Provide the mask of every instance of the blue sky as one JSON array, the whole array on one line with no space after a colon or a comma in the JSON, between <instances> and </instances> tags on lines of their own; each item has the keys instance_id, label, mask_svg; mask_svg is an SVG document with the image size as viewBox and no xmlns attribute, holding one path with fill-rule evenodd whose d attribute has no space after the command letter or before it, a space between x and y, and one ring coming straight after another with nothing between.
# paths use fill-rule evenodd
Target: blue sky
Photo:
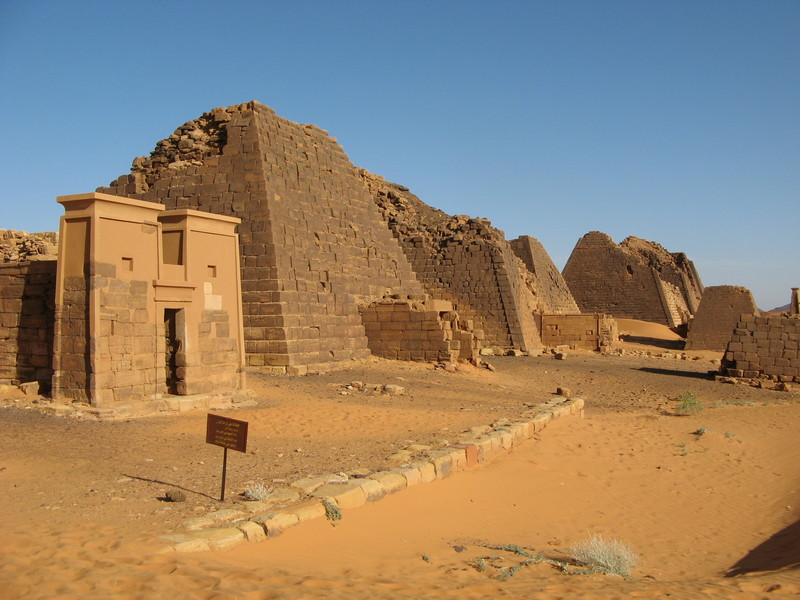
<instances>
[{"instance_id":1,"label":"blue sky","mask_svg":"<svg viewBox=\"0 0 800 600\"><path fill-rule=\"evenodd\" d=\"M370 1L156 2L0 0L0 111L5 136L0 148L0 227L32 231L55 230L61 210L55 196L90 191L129 171L132 158L149 154L156 142L209 109L257 99L290 120L318 125L337 138L355 164L408 187L424 201L447 212L488 218L510 238L525 234L539 238L561 268L578 239L589 230L602 230L619 242L630 234L652 240L692 258L705 285L735 284L749 287L765 310L789 302L790 287L800 285L800 0L582 1Z\"/></svg>"}]
</instances>

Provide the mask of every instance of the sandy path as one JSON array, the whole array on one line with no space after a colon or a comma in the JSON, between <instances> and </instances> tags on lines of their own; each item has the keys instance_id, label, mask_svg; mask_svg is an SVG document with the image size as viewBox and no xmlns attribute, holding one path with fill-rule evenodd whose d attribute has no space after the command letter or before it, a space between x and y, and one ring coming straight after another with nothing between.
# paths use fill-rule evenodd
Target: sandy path
<instances>
[{"instance_id":1,"label":"sandy path","mask_svg":"<svg viewBox=\"0 0 800 600\"><path fill-rule=\"evenodd\" d=\"M152 555L142 545L116 542L120 528L86 525L79 529L60 530L57 521L42 523L36 532L38 539L0 534L0 586L7 598L397 598L663 598L761 598L800 595L800 544L795 536L769 538L783 529L795 527L800 517L800 446L797 442L800 404L790 403L765 406L720 406L691 417L656 417L650 413L588 414L586 419L564 419L501 459L440 482L416 486L372 505L346 512L336 527L325 521L310 522L263 544L242 546L228 552L191 555ZM604 576L585 577L564 575L545 565L525 568L505 582L491 577L500 571L480 573L469 565L474 558L495 553L504 555L503 564L516 564L512 555L483 548L480 544L520 544L555 556L589 532L599 532L628 542L643 558L632 582ZM784 568L778 573L724 579L722 575L745 557L754 568ZM703 436L690 433L707 427Z\"/></svg>"}]
</instances>

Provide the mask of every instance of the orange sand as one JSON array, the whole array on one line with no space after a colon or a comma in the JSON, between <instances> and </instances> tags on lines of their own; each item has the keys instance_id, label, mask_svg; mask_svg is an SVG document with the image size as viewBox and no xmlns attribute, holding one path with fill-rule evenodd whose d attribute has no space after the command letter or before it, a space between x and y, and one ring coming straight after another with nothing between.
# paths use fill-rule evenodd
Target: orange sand
<instances>
[{"instance_id":1,"label":"orange sand","mask_svg":"<svg viewBox=\"0 0 800 600\"><path fill-rule=\"evenodd\" d=\"M700 597L761 598L775 594L800 595L800 541L796 538L800 501L800 445L796 442L800 405L719 407L694 417L659 417L633 414L564 419L499 460L439 482L417 486L365 507L348 511L336 525L321 520L306 523L262 544L241 546L228 552L191 555L152 555L142 546L115 541L124 526L60 531L57 521L39 523L35 543L1 537L4 555L0 575L5 598L407 598L551 598ZM582 540L591 531L626 541L643 557L632 582L605 576L567 576L544 564L526 568L504 582L470 567L472 558L496 553L479 544L519 544L559 557L561 550ZM721 576L741 562L745 564L745 576L725 579ZM789 527L794 536L785 541L773 535ZM748 573L754 569L782 569L768 575ZM701 427L709 428L702 437L690 434ZM459 553L452 546L467 547Z\"/></svg>"}]
</instances>

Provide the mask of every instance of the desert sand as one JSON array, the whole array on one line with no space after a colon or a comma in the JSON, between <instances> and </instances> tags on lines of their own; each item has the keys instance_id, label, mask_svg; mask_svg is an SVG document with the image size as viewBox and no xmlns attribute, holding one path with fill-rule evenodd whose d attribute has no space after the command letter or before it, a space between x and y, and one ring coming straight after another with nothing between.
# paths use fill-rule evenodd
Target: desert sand
<instances>
[{"instance_id":1,"label":"desert sand","mask_svg":"<svg viewBox=\"0 0 800 600\"><path fill-rule=\"evenodd\" d=\"M619 326L627 341L623 357L571 351L563 362L551 357L489 357L497 371L464 368L453 374L427 365L369 359L322 375L292 378L248 374L259 406L225 414L251 422L248 454L230 453L227 502L218 502L221 449L204 443L205 411L104 423L50 416L21 395L3 397L0 416L0 597L7 598L511 598L780 598L800 595L800 395L716 382L707 376L719 354L695 353L680 360L673 335L664 328L631 322ZM418 485L360 508L343 511L342 521L317 520L301 524L272 539L219 552L162 555L160 535L177 531L181 520L236 503L237 494L254 481L269 483L362 467L385 469L389 453L409 443L439 444L460 430L518 414L529 404L552 398L560 386L586 401L585 417L565 417L505 455L441 481ZM523 559L511 552L486 546L517 545L559 560L592 532L626 542L641 558L630 577L568 575L548 564L526 566L505 580L498 577ZM406 390L402 396L374 395L345 388L353 380L401 384ZM677 395L691 390L704 406L691 417L676 414ZM187 502L170 504L159 499L172 487L186 490ZM480 557L489 565L483 572L476 568Z\"/></svg>"}]
</instances>

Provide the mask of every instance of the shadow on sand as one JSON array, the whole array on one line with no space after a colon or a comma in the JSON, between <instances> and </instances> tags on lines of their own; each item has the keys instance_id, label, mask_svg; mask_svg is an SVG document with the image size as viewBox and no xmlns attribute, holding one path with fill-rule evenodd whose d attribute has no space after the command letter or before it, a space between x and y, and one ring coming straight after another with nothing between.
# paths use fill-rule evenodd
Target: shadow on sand
<instances>
[{"instance_id":1,"label":"shadow on sand","mask_svg":"<svg viewBox=\"0 0 800 600\"><path fill-rule=\"evenodd\" d=\"M800 520L776 533L753 549L728 570L725 577L732 577L753 572L770 571L787 568L800 567Z\"/></svg>"},{"instance_id":2,"label":"shadow on sand","mask_svg":"<svg viewBox=\"0 0 800 600\"><path fill-rule=\"evenodd\" d=\"M650 346L673 350L683 350L685 345L685 340L667 340L656 338L639 336L625 335L620 335L619 337L623 342Z\"/></svg>"},{"instance_id":3,"label":"shadow on sand","mask_svg":"<svg viewBox=\"0 0 800 600\"><path fill-rule=\"evenodd\" d=\"M708 372L700 372L668 369L649 367L639 367L634 370L662 375L668 375L692 378L697 379L713 380L715 375Z\"/></svg>"},{"instance_id":4,"label":"shadow on sand","mask_svg":"<svg viewBox=\"0 0 800 600\"><path fill-rule=\"evenodd\" d=\"M219 498L210 495L203 492L200 492L186 488L176 484L159 480L132 475L123 473L123 476L142 481L154 483L167 486L190 493L195 494L209 498L213 500L219 500ZM166 500L166 497L159 497L160 500Z\"/></svg>"}]
</instances>

